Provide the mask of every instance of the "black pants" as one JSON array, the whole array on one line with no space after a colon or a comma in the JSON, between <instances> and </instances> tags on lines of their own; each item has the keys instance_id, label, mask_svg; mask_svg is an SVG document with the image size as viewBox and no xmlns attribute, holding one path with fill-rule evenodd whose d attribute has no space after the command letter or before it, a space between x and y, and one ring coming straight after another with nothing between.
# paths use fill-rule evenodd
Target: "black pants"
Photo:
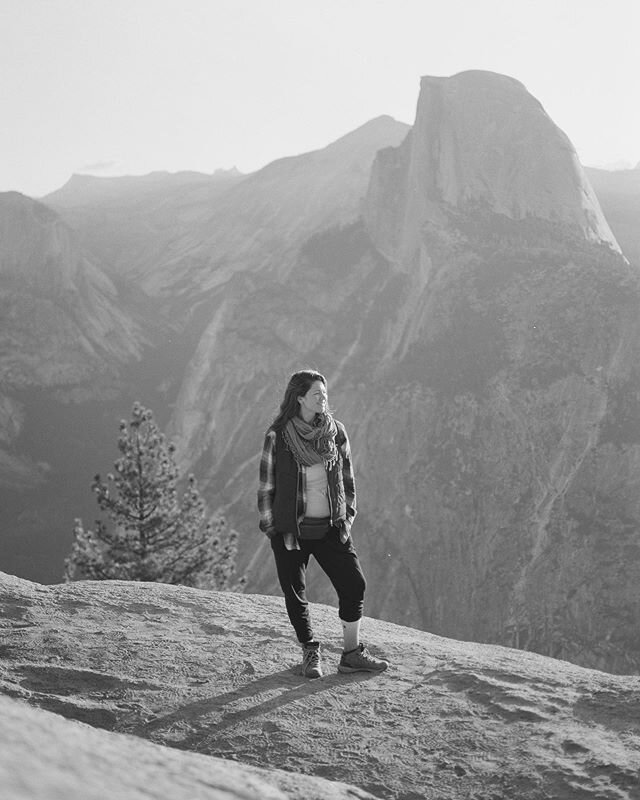
<instances>
[{"instance_id":1,"label":"black pants","mask_svg":"<svg viewBox=\"0 0 640 800\"><path fill-rule=\"evenodd\" d=\"M367 584L350 537L346 543L341 543L337 529L331 528L326 537L320 540L300 540L301 550L289 550L285 548L282 535L277 533L271 540L271 546L274 554L279 581L284 595L287 612L298 639L302 643L312 640L313 636L310 620L308 602L306 598L306 571L311 554L328 576L338 595L340 619L346 622L353 622L362 618L364 594Z\"/></svg>"}]
</instances>

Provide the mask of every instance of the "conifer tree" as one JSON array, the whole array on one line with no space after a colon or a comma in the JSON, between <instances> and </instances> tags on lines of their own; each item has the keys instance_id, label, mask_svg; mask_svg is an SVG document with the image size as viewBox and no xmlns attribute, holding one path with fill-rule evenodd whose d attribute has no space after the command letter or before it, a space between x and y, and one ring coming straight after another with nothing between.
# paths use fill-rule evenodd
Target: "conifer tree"
<instances>
[{"instance_id":1,"label":"conifer tree","mask_svg":"<svg viewBox=\"0 0 640 800\"><path fill-rule=\"evenodd\" d=\"M65 580L88 579L114 579L138 581L152 581L224 590L242 586L242 579L232 588L238 535L228 528L222 516L211 521L194 476L189 476L183 493L178 492L179 474L174 455L175 448L158 429L151 410L135 402L130 422L121 421L118 445L120 455L105 482L97 474L92 484L99 508L109 519L110 525L98 519L94 530L85 530L80 519L75 520L73 549L65 562Z\"/></svg>"}]
</instances>

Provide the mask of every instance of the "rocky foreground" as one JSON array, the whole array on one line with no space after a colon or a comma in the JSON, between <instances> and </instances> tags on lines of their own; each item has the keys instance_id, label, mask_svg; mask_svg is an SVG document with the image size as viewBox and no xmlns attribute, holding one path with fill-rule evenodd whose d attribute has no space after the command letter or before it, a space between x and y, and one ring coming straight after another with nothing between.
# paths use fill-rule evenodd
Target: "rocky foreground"
<instances>
[{"instance_id":1,"label":"rocky foreground","mask_svg":"<svg viewBox=\"0 0 640 800\"><path fill-rule=\"evenodd\" d=\"M335 608L314 605L317 633L324 641L326 676L313 682L296 675L297 653L280 598L209 592L165 585L118 582L82 582L69 585L42 586L0 573L0 706L0 787L3 800L90 800L94 798L191 800L195 798L348 798L498 800L640 798L640 676L615 676L518 650L455 641L367 618L363 633L373 652L388 656L393 666L382 676L337 674L341 638Z\"/></svg>"}]
</instances>

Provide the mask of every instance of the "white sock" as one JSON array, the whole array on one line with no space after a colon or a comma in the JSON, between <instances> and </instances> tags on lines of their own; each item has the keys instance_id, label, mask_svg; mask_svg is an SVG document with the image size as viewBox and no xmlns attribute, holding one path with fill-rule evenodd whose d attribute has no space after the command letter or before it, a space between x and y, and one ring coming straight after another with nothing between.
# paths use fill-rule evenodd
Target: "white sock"
<instances>
[{"instance_id":1,"label":"white sock","mask_svg":"<svg viewBox=\"0 0 640 800\"><path fill-rule=\"evenodd\" d=\"M359 632L361 619L352 622L348 622L341 620L343 629L344 643L344 652L348 652L355 649L359 646Z\"/></svg>"}]
</instances>

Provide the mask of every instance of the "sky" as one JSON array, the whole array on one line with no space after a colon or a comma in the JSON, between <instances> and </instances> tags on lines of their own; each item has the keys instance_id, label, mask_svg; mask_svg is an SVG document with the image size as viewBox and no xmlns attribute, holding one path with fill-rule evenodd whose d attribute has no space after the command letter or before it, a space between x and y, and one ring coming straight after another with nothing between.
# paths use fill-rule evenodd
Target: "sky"
<instances>
[{"instance_id":1,"label":"sky","mask_svg":"<svg viewBox=\"0 0 640 800\"><path fill-rule=\"evenodd\" d=\"M105 176L188 170L207 173L235 167L242 172L254 171L275 159L321 148L382 113L412 124L422 75L446 76L470 69L492 70L519 79L572 141L584 166L636 166L640 160L640 103L638 98L640 5L636 0L295 0L0 0L0 191L16 190L37 198L63 185L75 172Z\"/></svg>"}]
</instances>

